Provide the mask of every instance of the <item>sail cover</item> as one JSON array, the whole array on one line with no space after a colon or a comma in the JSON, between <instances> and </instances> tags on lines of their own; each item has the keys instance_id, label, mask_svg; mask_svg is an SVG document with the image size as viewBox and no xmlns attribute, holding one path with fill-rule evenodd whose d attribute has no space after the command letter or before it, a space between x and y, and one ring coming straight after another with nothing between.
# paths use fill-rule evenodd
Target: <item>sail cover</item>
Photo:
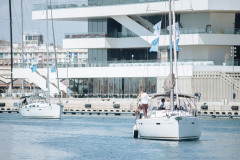
<instances>
[{"instance_id":1,"label":"sail cover","mask_svg":"<svg viewBox=\"0 0 240 160\"><path fill-rule=\"evenodd\" d=\"M173 74L169 74L167 78L166 78L164 82L164 86L163 87L165 92L170 92L171 89L174 89L175 85L175 75Z\"/></svg>"}]
</instances>

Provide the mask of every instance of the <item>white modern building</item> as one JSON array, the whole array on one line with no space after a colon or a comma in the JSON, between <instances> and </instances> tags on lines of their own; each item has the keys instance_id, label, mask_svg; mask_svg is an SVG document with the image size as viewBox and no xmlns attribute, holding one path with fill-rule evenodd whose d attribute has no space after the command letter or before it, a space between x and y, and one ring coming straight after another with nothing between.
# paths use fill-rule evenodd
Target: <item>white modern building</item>
<instances>
[{"instance_id":1,"label":"white modern building","mask_svg":"<svg viewBox=\"0 0 240 160\"><path fill-rule=\"evenodd\" d=\"M169 4L168 0L84 0L75 1L57 2L48 7L52 9L53 16L49 13L49 18L53 17L54 20L65 21L84 21L88 20L88 33L81 33L81 28L78 33L72 33L66 34L62 44L65 49L88 49L88 64L70 68L67 76L64 68L60 68L59 73L60 78L70 78L71 82L70 86L77 88L77 92L88 97L136 97L142 88L146 88L149 93L162 92L163 90L162 86L165 78L169 73L169 40L167 28L169 17L168 19ZM178 92L192 94L197 92L201 93L203 99L211 99L215 100L228 99L240 99L240 62L240 0L175 0L176 21L180 23L180 38L179 45L181 50L178 54ZM153 25L162 20L161 33L158 52L149 52L153 38ZM46 20L46 4L36 4L32 13L33 20Z\"/></svg>"}]
</instances>

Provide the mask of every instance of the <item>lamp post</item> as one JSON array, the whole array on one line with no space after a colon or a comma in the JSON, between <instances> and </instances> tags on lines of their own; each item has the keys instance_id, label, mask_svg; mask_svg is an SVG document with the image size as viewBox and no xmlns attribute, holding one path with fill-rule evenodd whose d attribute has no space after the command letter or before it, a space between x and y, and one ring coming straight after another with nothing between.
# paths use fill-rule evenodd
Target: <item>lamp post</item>
<instances>
[{"instance_id":1,"label":"lamp post","mask_svg":"<svg viewBox=\"0 0 240 160\"><path fill-rule=\"evenodd\" d=\"M232 79L233 77L232 81L233 79L232 86L232 99L234 100L235 99L234 86L235 75L234 74L234 59L236 56L236 47L232 46L231 49L231 54L233 62L232 67L233 65L233 74Z\"/></svg>"},{"instance_id":2,"label":"lamp post","mask_svg":"<svg viewBox=\"0 0 240 160\"><path fill-rule=\"evenodd\" d=\"M132 64L133 62L134 55L132 53Z\"/></svg>"}]
</instances>

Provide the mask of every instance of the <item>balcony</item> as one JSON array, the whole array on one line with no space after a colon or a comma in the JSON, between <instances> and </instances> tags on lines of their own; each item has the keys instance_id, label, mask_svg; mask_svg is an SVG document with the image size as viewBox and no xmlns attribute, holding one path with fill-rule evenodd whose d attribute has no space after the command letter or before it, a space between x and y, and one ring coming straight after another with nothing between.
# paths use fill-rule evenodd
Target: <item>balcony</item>
<instances>
[{"instance_id":1,"label":"balcony","mask_svg":"<svg viewBox=\"0 0 240 160\"><path fill-rule=\"evenodd\" d=\"M109 32L110 33L69 33L65 34L65 39L63 39L63 48L67 49L70 48L85 48L92 49L96 48L100 49L117 48L135 48L139 47L144 48L150 47L151 42L155 37L152 35L147 35L147 33L141 33L141 37L131 32L129 33L117 32L113 33ZM179 44L180 46L195 45L222 45L226 46L229 45L231 46L240 44L240 28L235 29L233 28L213 28L210 30L206 30L206 28L181 28L180 33L180 39ZM159 46L165 47L169 45L169 38L167 29L162 29L160 38L159 42Z\"/></svg>"},{"instance_id":2,"label":"balcony","mask_svg":"<svg viewBox=\"0 0 240 160\"><path fill-rule=\"evenodd\" d=\"M118 60L103 62L90 62L92 63L84 62L73 62L69 63L65 62L58 62L58 68L65 68L70 67L68 68L91 67L130 67L149 66L170 66L169 61L164 60L160 60L154 59L156 60ZM203 66L231 66L229 67L236 66L240 66L240 59L235 59L234 62L234 66L233 64L233 60L229 59L230 60L210 59L180 59L182 60L178 60L178 65L185 66L183 65ZM42 63L38 63L38 68L47 68L47 63L44 63L40 62ZM14 63L14 68L22 68L22 63ZM24 68L30 68L32 64L28 63L29 64L25 64Z\"/></svg>"},{"instance_id":3,"label":"balcony","mask_svg":"<svg viewBox=\"0 0 240 160\"><path fill-rule=\"evenodd\" d=\"M88 2L86 1L77 1L59 2L55 2L48 6L48 9L57 9L74 8L81 8L90 7L103 6L120 5L132 4L141 3L158 2L164 2L169 0L123 0L115 1L103 0L99 0L94 2L93 0L89 0ZM34 11L45 10L46 8L46 4L34 4L33 9Z\"/></svg>"},{"instance_id":4,"label":"balcony","mask_svg":"<svg viewBox=\"0 0 240 160\"><path fill-rule=\"evenodd\" d=\"M110 33L102 32L96 32L94 33L66 33L64 37L66 38L64 39L68 39L87 38L101 38L105 37L118 38L133 37L137 37L139 36L133 33L125 33L119 32L115 33L111 32ZM224 29L218 28L213 28L209 30L208 30L205 28L181 28L180 33L181 34L239 34L240 36L240 28L222 28ZM170 32L166 29L161 29L161 35L168 35L169 33ZM144 35L143 33L143 36L151 36L149 35Z\"/></svg>"}]
</instances>

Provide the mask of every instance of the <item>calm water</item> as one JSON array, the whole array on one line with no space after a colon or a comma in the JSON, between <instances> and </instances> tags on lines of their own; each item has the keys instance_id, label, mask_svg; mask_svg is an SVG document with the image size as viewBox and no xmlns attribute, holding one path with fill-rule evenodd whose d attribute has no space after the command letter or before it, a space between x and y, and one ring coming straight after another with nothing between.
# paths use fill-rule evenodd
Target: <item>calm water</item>
<instances>
[{"instance_id":1,"label":"calm water","mask_svg":"<svg viewBox=\"0 0 240 160\"><path fill-rule=\"evenodd\" d=\"M148 159L152 160L161 159L178 159L182 160L191 159L198 160L209 159L224 159L222 160L240 159L240 119L204 119L202 136L199 141L187 141L183 142L134 139L132 137L132 129L135 121L134 117L112 116L65 116L60 120L23 119L19 114L0 114L0 159L7 160L31 159L38 160L55 159L59 160L63 159L100 160L110 160L114 159L127 160L133 160Z\"/></svg>"}]
</instances>

